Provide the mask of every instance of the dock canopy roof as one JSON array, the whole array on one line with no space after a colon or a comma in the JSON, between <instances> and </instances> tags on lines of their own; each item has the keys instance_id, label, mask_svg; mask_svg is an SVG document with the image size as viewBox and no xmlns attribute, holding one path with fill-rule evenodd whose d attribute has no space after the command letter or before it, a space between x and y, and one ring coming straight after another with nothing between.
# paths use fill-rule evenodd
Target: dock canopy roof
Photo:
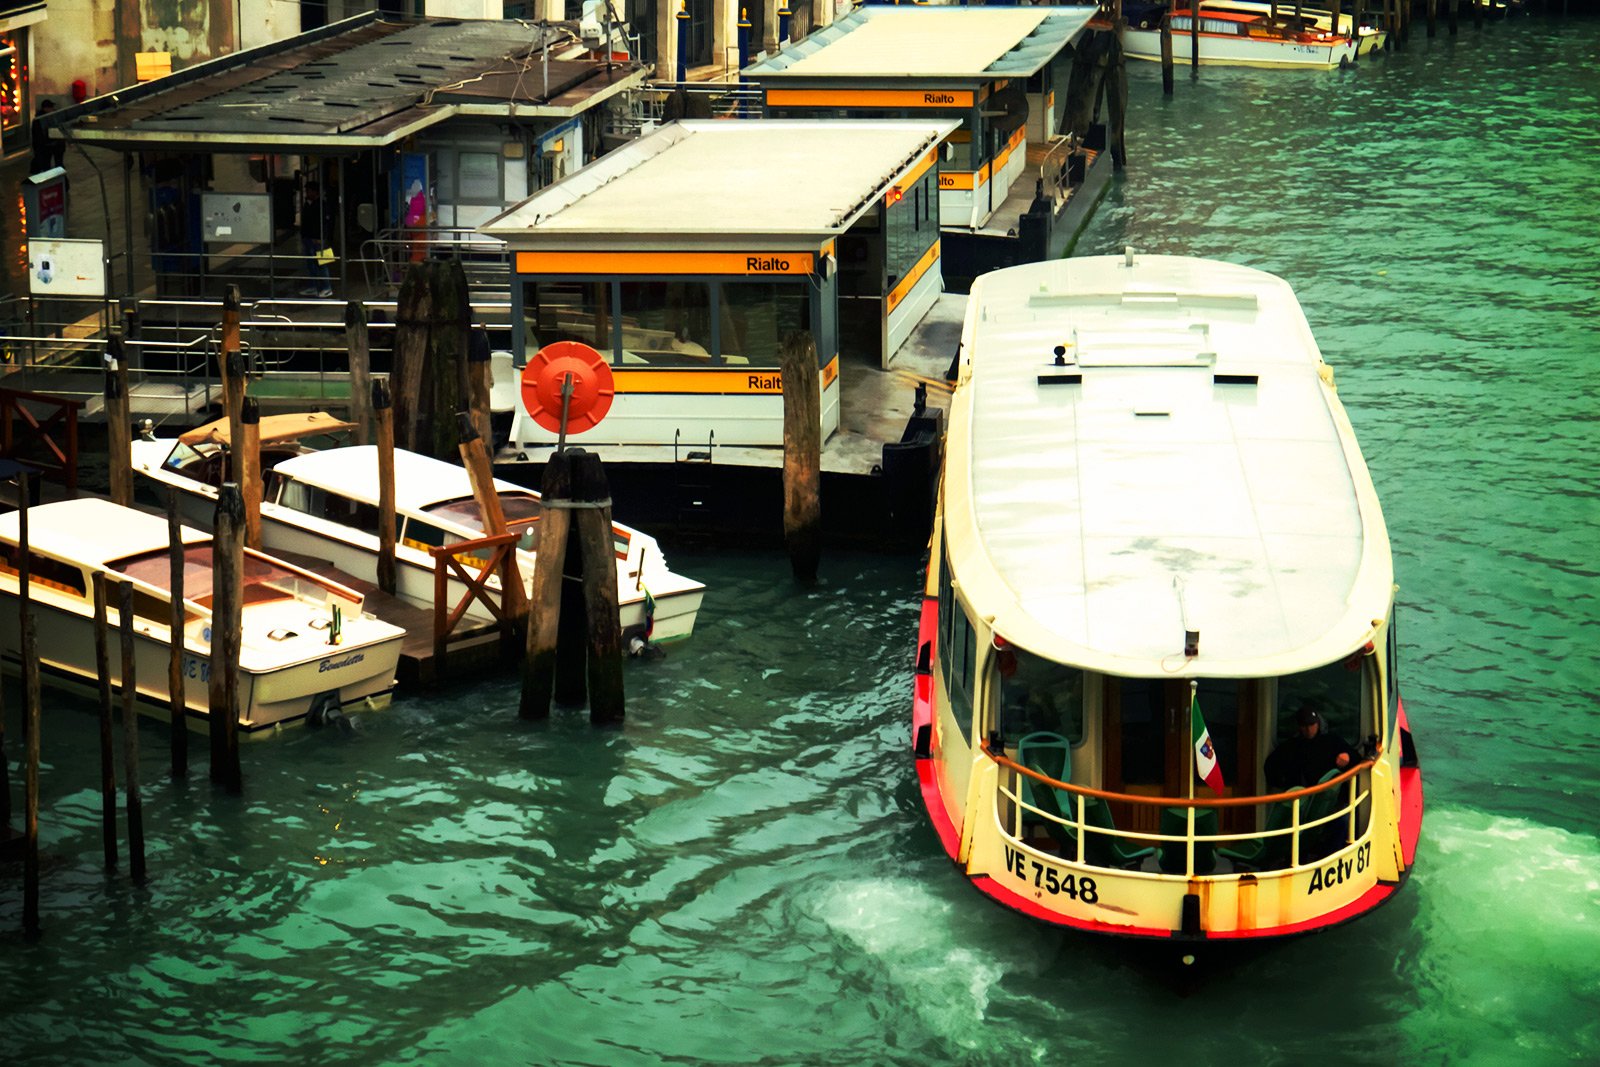
<instances>
[{"instance_id":1,"label":"dock canopy roof","mask_svg":"<svg viewBox=\"0 0 1600 1067\"><path fill-rule=\"evenodd\" d=\"M941 79L999 79L1032 76L1085 31L1098 9L1094 7L1039 7L865 6L746 68L744 74L759 81L826 79L876 80L904 78Z\"/></svg>"},{"instance_id":2,"label":"dock canopy roof","mask_svg":"<svg viewBox=\"0 0 1600 1067\"><path fill-rule=\"evenodd\" d=\"M952 120L771 120L767 121L690 121L673 123L613 151L481 226L478 231L506 241L513 249L568 246L585 248L661 246L663 242L737 244L743 239L786 236L825 239L843 233L902 176L922 162L957 125Z\"/></svg>"},{"instance_id":3,"label":"dock canopy roof","mask_svg":"<svg viewBox=\"0 0 1600 1067\"><path fill-rule=\"evenodd\" d=\"M61 110L45 121L52 128L67 126L73 141L117 149L196 147L211 149L345 150L389 145L457 115L567 118L643 80L646 72L636 64L543 58L546 47L557 54L577 48L574 24L471 20L388 21L371 12L316 30L210 61Z\"/></svg>"}]
</instances>

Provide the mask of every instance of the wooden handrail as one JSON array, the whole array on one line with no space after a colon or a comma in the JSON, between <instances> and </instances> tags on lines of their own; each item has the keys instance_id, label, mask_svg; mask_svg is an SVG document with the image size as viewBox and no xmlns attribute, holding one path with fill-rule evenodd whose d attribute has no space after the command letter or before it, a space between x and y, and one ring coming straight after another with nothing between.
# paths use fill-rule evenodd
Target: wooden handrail
<instances>
[{"instance_id":1,"label":"wooden handrail","mask_svg":"<svg viewBox=\"0 0 1600 1067\"><path fill-rule=\"evenodd\" d=\"M504 634L512 621L502 604L496 604L488 594L486 583L489 576L499 572L502 599L514 572L511 566L516 543L520 535L516 533L503 533L427 548L434 562L435 589L434 602L434 636L435 656L441 663L451 635L473 599L480 600L499 623ZM457 557L480 549L489 549L489 556L476 576L470 575ZM447 594L449 575L452 570L467 588L459 603L452 609L447 608Z\"/></svg>"},{"instance_id":2,"label":"wooden handrail","mask_svg":"<svg viewBox=\"0 0 1600 1067\"><path fill-rule=\"evenodd\" d=\"M1210 798L1180 798L1158 797L1118 793L1059 781L1024 766L1003 755L993 752L985 741L980 747L984 754L997 763L1051 787L1069 792L1103 799L1151 806L1188 808L1195 807L1243 807L1304 798L1340 786L1356 775L1374 766L1375 759L1364 760L1347 769L1335 778L1304 789L1252 797Z\"/></svg>"}]
</instances>

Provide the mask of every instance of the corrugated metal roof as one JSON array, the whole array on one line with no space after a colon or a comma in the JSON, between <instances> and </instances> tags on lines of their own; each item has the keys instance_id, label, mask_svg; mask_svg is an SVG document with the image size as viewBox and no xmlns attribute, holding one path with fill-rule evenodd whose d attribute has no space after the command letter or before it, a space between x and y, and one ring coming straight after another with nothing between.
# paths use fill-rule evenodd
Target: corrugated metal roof
<instances>
[{"instance_id":1,"label":"corrugated metal roof","mask_svg":"<svg viewBox=\"0 0 1600 1067\"><path fill-rule=\"evenodd\" d=\"M758 80L941 78L990 79L1030 76L1084 33L1098 9L1094 7L1043 7L865 6L744 69L745 76Z\"/></svg>"},{"instance_id":2,"label":"corrugated metal roof","mask_svg":"<svg viewBox=\"0 0 1600 1067\"><path fill-rule=\"evenodd\" d=\"M74 139L121 148L203 144L212 147L296 144L307 148L388 142L444 117L447 104L502 105L530 115L561 97L557 108L580 109L585 98L643 78L642 68L626 63L610 67L587 61L540 61L543 40L558 48L575 41L569 25L498 21L431 20L400 23L362 17L328 29L244 52L66 110L57 123L70 125Z\"/></svg>"}]
</instances>

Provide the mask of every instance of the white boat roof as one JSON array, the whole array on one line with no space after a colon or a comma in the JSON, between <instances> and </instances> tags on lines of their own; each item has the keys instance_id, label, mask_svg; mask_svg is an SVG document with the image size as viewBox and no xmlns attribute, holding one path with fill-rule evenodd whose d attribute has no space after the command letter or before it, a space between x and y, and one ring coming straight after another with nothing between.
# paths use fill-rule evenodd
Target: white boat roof
<instances>
[{"instance_id":1,"label":"white boat roof","mask_svg":"<svg viewBox=\"0 0 1600 1067\"><path fill-rule=\"evenodd\" d=\"M582 237L585 249L595 240L634 247L671 238L675 247L696 242L738 249L766 235L806 239L813 247L844 232L900 178L925 158L958 124L951 120L806 120L688 121L669 124L610 152L481 226L480 232L505 240L514 249L550 247ZM814 174L820 165L827 170L827 181L794 181L796 175Z\"/></svg>"},{"instance_id":2,"label":"white boat roof","mask_svg":"<svg viewBox=\"0 0 1600 1067\"><path fill-rule=\"evenodd\" d=\"M777 54L760 59L743 72L756 80L794 78L884 79L901 78L991 80L1031 76L1082 34L1098 9L1092 6L1056 7L876 6L862 6L798 42L785 44Z\"/></svg>"},{"instance_id":3,"label":"white boat roof","mask_svg":"<svg viewBox=\"0 0 1600 1067\"><path fill-rule=\"evenodd\" d=\"M1371 480L1302 310L1285 281L1252 268L1192 258L1139 255L1069 259L984 274L973 287L963 337L962 381L953 399L945 483L945 527L953 573L974 613L993 617L996 631L1031 651L1113 674L1244 676L1288 673L1329 663L1359 647L1392 602L1393 575L1388 540ZM1199 630L1199 657L1189 665L1182 656L1185 629Z\"/></svg>"},{"instance_id":4,"label":"white boat roof","mask_svg":"<svg viewBox=\"0 0 1600 1067\"><path fill-rule=\"evenodd\" d=\"M378 453L375 445L352 445L310 452L278 462L273 469L297 481L316 486L374 506L378 505ZM464 467L398 448L394 451L394 477L397 512L419 514L434 504L473 497L470 478ZM493 485L502 492L538 495L528 488L496 478Z\"/></svg>"},{"instance_id":5,"label":"white boat roof","mask_svg":"<svg viewBox=\"0 0 1600 1067\"><path fill-rule=\"evenodd\" d=\"M107 562L169 547L168 521L165 517L121 506L103 498L86 497L40 504L30 508L28 515L30 548L57 558L102 568ZM13 511L0 516L0 539L15 544L19 538L20 513ZM208 541L210 535L189 527L181 527L184 543Z\"/></svg>"}]
</instances>

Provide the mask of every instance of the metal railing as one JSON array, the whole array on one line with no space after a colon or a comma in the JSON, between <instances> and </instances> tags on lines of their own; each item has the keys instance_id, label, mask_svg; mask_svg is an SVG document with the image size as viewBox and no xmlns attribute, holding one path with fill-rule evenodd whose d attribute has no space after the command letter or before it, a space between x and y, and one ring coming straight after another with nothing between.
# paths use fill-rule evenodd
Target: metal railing
<instances>
[{"instance_id":1,"label":"metal railing","mask_svg":"<svg viewBox=\"0 0 1600 1067\"><path fill-rule=\"evenodd\" d=\"M998 801L1009 806L1000 823L1019 844L1027 844L1025 822L1054 827L1074 844L1074 854L1062 857L1084 865L1127 869L1127 862L1095 863L1089 856L1108 847L1148 851L1179 843L1185 848L1182 870L1162 864L1159 874L1188 877L1217 872L1197 870L1196 846L1217 851L1261 842L1268 851L1277 846L1280 858L1273 862L1243 865L1253 871L1293 870L1357 842L1364 830L1360 819L1371 796L1369 780L1363 777L1376 763L1371 758L1356 764L1338 775L1309 788L1261 796L1221 798L1178 798L1117 793L1055 780L982 745L982 751L1000 767L1013 772L1013 787L1001 776ZM1184 811L1184 833L1166 833L1116 828L1109 819L1098 823L1091 818L1092 804L1110 802ZM1200 832L1196 824L1201 811L1238 808L1270 809L1272 805L1288 805L1288 818L1276 827L1268 817L1262 829L1239 832ZM1025 778L1041 788L1072 797L1071 812L1050 811L1023 798L1020 786ZM1341 788L1347 791L1342 803L1326 813L1305 817L1303 805ZM1337 830L1338 821L1344 820L1342 840L1331 848L1317 838Z\"/></svg>"}]
</instances>

